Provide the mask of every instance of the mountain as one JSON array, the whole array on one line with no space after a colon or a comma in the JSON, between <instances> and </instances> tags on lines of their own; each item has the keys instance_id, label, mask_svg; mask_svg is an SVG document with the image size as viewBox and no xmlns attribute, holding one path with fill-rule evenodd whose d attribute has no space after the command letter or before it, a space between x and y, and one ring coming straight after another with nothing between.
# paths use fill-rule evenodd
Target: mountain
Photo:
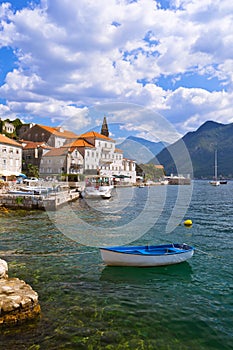
<instances>
[{"instance_id":1,"label":"mountain","mask_svg":"<svg viewBox=\"0 0 233 350\"><path fill-rule=\"evenodd\" d=\"M221 177L233 178L233 123L227 125L211 121L207 121L195 131L187 133L185 136L173 144L162 150L151 162L158 164L158 162L164 166L166 174L177 173L177 168L179 169L179 173L185 174L187 169L187 158L186 149L189 153L192 164L194 178L213 178L214 172L214 156L215 150L217 150L218 156L218 176Z\"/></svg>"},{"instance_id":2,"label":"mountain","mask_svg":"<svg viewBox=\"0 0 233 350\"><path fill-rule=\"evenodd\" d=\"M117 145L117 148L123 150L125 158L134 159L138 164L142 163L146 163L148 162L156 156L162 149L168 145L168 143L158 142L154 142L141 138L133 136L129 136L121 143Z\"/></svg>"}]
</instances>

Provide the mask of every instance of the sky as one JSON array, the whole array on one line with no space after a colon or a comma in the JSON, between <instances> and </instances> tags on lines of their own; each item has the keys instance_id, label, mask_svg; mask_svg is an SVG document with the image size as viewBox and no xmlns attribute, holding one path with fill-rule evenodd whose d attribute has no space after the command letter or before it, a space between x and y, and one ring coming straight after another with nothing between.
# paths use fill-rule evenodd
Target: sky
<instances>
[{"instance_id":1,"label":"sky","mask_svg":"<svg viewBox=\"0 0 233 350\"><path fill-rule=\"evenodd\" d=\"M0 119L20 119L25 123L37 123L53 126L61 125L70 130L80 133L100 126L105 114L109 123L112 137L119 138L123 135L133 135L155 141L159 140L171 142L190 131L194 131L206 121L211 120L225 124L233 122L232 102L233 96L233 2L228 0L104 0L14 0L0 2Z\"/></svg>"}]
</instances>

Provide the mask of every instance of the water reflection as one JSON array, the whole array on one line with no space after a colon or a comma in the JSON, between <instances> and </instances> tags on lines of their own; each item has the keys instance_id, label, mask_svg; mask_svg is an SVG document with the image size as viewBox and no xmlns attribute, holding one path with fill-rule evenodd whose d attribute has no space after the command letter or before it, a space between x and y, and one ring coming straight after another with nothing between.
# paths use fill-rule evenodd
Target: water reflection
<instances>
[{"instance_id":1,"label":"water reflection","mask_svg":"<svg viewBox=\"0 0 233 350\"><path fill-rule=\"evenodd\" d=\"M184 262L176 265L156 267L141 268L137 267L114 267L106 266L102 271L100 278L101 281L108 281L112 283L120 283L141 284L158 281L167 283L167 281L176 281L189 282L192 280L192 276L193 272L191 267L188 262Z\"/></svg>"}]
</instances>

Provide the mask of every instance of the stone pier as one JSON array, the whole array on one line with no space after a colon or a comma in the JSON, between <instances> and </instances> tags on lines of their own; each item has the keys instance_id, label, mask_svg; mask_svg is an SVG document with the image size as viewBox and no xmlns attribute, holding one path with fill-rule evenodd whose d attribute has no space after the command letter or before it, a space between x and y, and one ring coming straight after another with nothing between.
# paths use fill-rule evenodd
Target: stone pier
<instances>
[{"instance_id":1,"label":"stone pier","mask_svg":"<svg viewBox=\"0 0 233 350\"><path fill-rule=\"evenodd\" d=\"M6 208L29 209L51 210L55 210L67 203L76 200L80 197L80 193L76 190L71 190L67 191L63 191L55 193L44 195L28 195L27 193L23 194L16 194L4 193L0 194L0 205Z\"/></svg>"}]
</instances>

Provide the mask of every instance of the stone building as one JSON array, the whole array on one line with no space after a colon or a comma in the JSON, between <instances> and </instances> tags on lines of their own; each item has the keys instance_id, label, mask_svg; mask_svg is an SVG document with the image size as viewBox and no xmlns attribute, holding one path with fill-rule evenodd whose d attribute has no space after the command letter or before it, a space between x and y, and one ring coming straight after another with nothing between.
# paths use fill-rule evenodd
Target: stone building
<instances>
[{"instance_id":1,"label":"stone building","mask_svg":"<svg viewBox=\"0 0 233 350\"><path fill-rule=\"evenodd\" d=\"M57 148L62 146L66 143L70 142L76 139L77 139L78 135L70 131L65 130L61 127L52 127L36 124L24 132L21 136L22 141L24 141L43 142L52 147L56 147Z\"/></svg>"},{"instance_id":2,"label":"stone building","mask_svg":"<svg viewBox=\"0 0 233 350\"><path fill-rule=\"evenodd\" d=\"M41 159L44 154L52 149L52 147L43 142L23 141L22 144L22 169L23 171L27 171L28 167L29 164L38 167L39 170L40 166Z\"/></svg>"},{"instance_id":3,"label":"stone building","mask_svg":"<svg viewBox=\"0 0 233 350\"><path fill-rule=\"evenodd\" d=\"M77 147L72 147L74 146L68 147L64 146L59 148L54 148L44 154L41 159L40 166L40 175L43 177L49 177L55 178L60 175L65 174L78 174L82 173L83 169L83 157L79 151Z\"/></svg>"}]
</instances>

